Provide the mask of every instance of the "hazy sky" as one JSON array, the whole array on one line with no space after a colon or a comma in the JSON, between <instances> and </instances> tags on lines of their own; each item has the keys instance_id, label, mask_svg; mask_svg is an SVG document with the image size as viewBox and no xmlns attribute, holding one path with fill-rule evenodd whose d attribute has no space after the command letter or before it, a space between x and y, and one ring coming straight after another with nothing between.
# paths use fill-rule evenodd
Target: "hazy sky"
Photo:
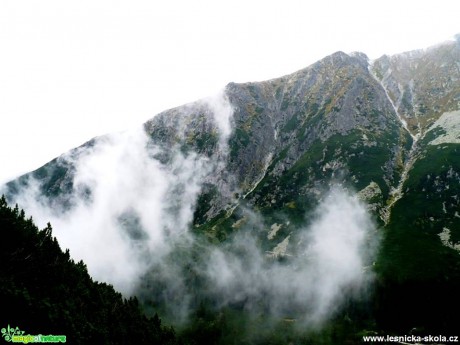
<instances>
[{"instance_id":1,"label":"hazy sky","mask_svg":"<svg viewBox=\"0 0 460 345\"><path fill-rule=\"evenodd\" d=\"M277 77L298 70L335 51L364 51L370 58L428 46L449 39L459 32L460 4L459 0L409 2L400 0L308 1L303 0L265 1L234 0L222 1L80 0L76 1L58 0L1 0L0 8L0 182L37 167L94 136L131 127L144 121L161 111L215 93L229 82L257 81Z\"/></svg>"}]
</instances>

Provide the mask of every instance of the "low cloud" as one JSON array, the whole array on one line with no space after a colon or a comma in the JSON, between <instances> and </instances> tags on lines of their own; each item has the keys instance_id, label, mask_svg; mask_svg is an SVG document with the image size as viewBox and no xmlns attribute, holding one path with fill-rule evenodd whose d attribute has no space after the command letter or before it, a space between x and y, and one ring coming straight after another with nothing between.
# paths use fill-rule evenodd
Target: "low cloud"
<instances>
[{"instance_id":1,"label":"low cloud","mask_svg":"<svg viewBox=\"0 0 460 345\"><path fill-rule=\"evenodd\" d=\"M309 225L289 235L285 260L280 261L268 258L266 253L260 247L256 238L249 233L243 233L235 237L233 241L222 248L215 248L208 261L207 273L222 304L244 303L246 308L260 312L262 308L273 316L284 317L297 317L312 325L323 322L335 312L347 298L359 296L372 279L372 274L364 267L370 264L375 248L374 225L364 206L353 196L343 189L337 187L332 189L319 205L311 219Z\"/></svg>"},{"instance_id":2,"label":"low cloud","mask_svg":"<svg viewBox=\"0 0 460 345\"><path fill-rule=\"evenodd\" d=\"M50 222L62 247L70 249L72 257L85 262L91 275L96 279L110 283L125 294L131 294L139 279L151 265L170 252L172 241L188 238L196 202L203 182L213 171L222 170L222 162L193 152L183 153L179 143L165 149L154 144L141 126L136 129L95 138L91 143L62 156L58 159L73 167L67 174L73 174L73 188L70 199L63 201L69 197L45 198L41 193L41 182L30 177L25 188L13 200L26 210L41 227ZM231 132L230 120L233 111L224 92L203 101L203 105L209 109L216 125L221 147L226 142ZM184 137L185 123L179 128L175 128L179 138ZM193 109L185 107L184 119L193 114ZM71 208L66 210L65 203Z\"/></svg>"},{"instance_id":3,"label":"low cloud","mask_svg":"<svg viewBox=\"0 0 460 345\"><path fill-rule=\"evenodd\" d=\"M76 158L68 156L63 158L75 165L74 190L71 209L62 214L48 207L39 192L39 186L37 181L30 180L28 190L20 194L15 200L31 214L41 226L50 221L62 247L70 248L72 256L77 260L84 259L90 273L95 279L112 283L117 289L129 294L137 283L137 279L149 266L152 255L162 255L168 251L167 242L169 237L186 234L193 216L195 202L200 191L200 184L207 169L208 160L193 153L185 157L178 149L172 159L164 164L154 158L159 152L157 148L150 145L149 138L140 127L138 130L110 135L97 139L92 147Z\"/></svg>"},{"instance_id":4,"label":"low cloud","mask_svg":"<svg viewBox=\"0 0 460 345\"><path fill-rule=\"evenodd\" d=\"M207 98L203 100L207 105L210 109L214 120L220 133L219 144L221 150L227 153L227 144L231 134L232 130L233 109L224 90L221 90L220 92L213 96Z\"/></svg>"}]
</instances>

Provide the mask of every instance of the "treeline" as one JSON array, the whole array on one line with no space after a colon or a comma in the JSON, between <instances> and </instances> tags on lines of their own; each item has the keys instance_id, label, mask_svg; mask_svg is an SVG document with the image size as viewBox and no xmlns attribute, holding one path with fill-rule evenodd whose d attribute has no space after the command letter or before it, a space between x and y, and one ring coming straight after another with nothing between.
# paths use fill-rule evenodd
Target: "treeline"
<instances>
[{"instance_id":1,"label":"treeline","mask_svg":"<svg viewBox=\"0 0 460 345\"><path fill-rule=\"evenodd\" d=\"M17 327L26 334L37 335L65 335L69 344L177 344L177 339L172 328L163 326L159 317L148 318L142 312L136 298L125 299L109 285L93 281L88 273L86 265L81 261L77 263L70 258L69 251L62 251L56 239L52 234L52 229L49 223L46 228L39 230L31 218L26 218L23 209L9 207L4 196L1 196L0 204L0 328Z\"/></svg>"}]
</instances>

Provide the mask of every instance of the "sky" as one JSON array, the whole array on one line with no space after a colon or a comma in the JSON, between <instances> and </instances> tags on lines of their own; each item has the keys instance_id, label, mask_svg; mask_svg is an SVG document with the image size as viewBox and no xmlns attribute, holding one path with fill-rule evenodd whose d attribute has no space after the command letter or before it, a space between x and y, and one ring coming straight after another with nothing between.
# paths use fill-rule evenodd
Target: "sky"
<instances>
[{"instance_id":1,"label":"sky","mask_svg":"<svg viewBox=\"0 0 460 345\"><path fill-rule=\"evenodd\" d=\"M252 1L246 0L214 1L86 0L73 1L53 0L1 0L0 6L0 183L37 168L57 156L85 142L95 136L135 127L161 111L217 93L228 83L266 80L294 72L338 50L346 52L363 51L372 59L385 55L426 47L450 39L459 32L460 4L458 0L421 1L415 2L390 0L308 1L293 0L275 1Z\"/></svg>"}]
</instances>

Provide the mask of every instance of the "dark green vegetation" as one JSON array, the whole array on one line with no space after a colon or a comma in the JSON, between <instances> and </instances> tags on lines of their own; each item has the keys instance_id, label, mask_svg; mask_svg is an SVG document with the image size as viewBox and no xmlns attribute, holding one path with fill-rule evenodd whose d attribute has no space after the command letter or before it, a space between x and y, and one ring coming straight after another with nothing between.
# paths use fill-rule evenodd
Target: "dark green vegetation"
<instances>
[{"instance_id":1,"label":"dark green vegetation","mask_svg":"<svg viewBox=\"0 0 460 345\"><path fill-rule=\"evenodd\" d=\"M66 335L68 344L176 344L174 331L161 325L161 320L156 316L148 318L143 314L136 298L125 299L109 285L93 281L82 261L75 263L70 257L69 251L62 252L56 239L52 234L51 224L41 231L34 224L32 218L26 218L23 210L8 207L3 196L0 200L0 231L2 240L0 242L0 303L1 307L0 324L2 328L7 326L18 327L27 334L43 334Z\"/></svg>"},{"instance_id":2,"label":"dark green vegetation","mask_svg":"<svg viewBox=\"0 0 460 345\"><path fill-rule=\"evenodd\" d=\"M205 344L258 345L269 344L274 345L297 344L325 345L332 344L361 344L362 335L377 333L371 330L373 324L369 323L368 314L363 307L355 305L346 312L335 317L326 325L319 330L312 330L293 319L287 318L280 320L269 320L262 315L255 316L235 307L223 308L217 312L202 307L198 308L191 318L191 322L181 334L181 338L193 344ZM356 321L363 317L365 321Z\"/></svg>"},{"instance_id":3,"label":"dark green vegetation","mask_svg":"<svg viewBox=\"0 0 460 345\"><path fill-rule=\"evenodd\" d=\"M440 236L444 229L450 229L450 244L460 243L460 221L458 217L460 189L460 181L458 172L460 167L460 148L458 144L444 144L442 145L427 145L421 153L421 157L416 161L404 186L405 196L397 202L393 209L390 222L385 229L385 235L377 267L380 278L379 291L376 300L379 304L377 314L383 327L402 332L409 327L417 327L421 333L440 332L455 334L460 323L458 290L460 292L460 252L443 245ZM392 317L397 312L398 318Z\"/></svg>"}]
</instances>

